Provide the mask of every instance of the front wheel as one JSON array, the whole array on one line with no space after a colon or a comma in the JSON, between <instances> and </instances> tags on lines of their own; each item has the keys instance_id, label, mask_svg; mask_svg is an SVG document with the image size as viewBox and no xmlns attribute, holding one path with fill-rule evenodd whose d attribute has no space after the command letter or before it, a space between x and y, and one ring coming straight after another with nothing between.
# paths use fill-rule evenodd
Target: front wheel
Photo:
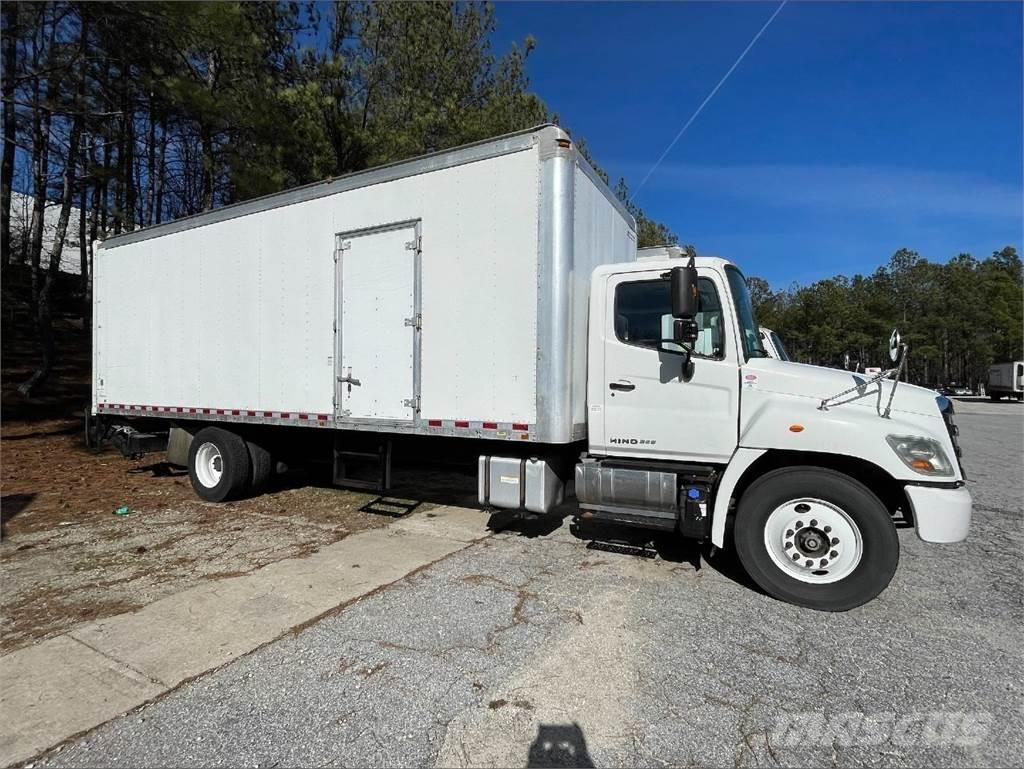
<instances>
[{"instance_id":1,"label":"front wheel","mask_svg":"<svg viewBox=\"0 0 1024 769\"><path fill-rule=\"evenodd\" d=\"M795 467L772 471L751 484L738 503L734 534L737 553L745 569L763 590L781 600L817 610L846 611L868 602L884 590L893 577L899 560L898 536L887 509L867 487L843 473L816 467Z\"/></svg>"}]
</instances>

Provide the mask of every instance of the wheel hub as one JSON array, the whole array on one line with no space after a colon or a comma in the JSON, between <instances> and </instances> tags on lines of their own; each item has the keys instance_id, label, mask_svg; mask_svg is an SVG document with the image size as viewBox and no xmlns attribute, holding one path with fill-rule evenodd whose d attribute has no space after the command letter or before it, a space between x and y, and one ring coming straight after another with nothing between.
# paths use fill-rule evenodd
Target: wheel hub
<instances>
[{"instance_id":1,"label":"wheel hub","mask_svg":"<svg viewBox=\"0 0 1024 769\"><path fill-rule=\"evenodd\" d=\"M223 458L218 447L213 442L206 442L199 447L196 453L194 463L195 474L200 483L207 488L213 488L217 486L223 474Z\"/></svg>"},{"instance_id":2,"label":"wheel hub","mask_svg":"<svg viewBox=\"0 0 1024 769\"><path fill-rule=\"evenodd\" d=\"M847 513L832 503L817 499L799 499L782 504L770 514L765 527L765 546L773 561L784 571L803 582L818 583L831 583L848 576L861 560L863 547L859 529Z\"/></svg>"}]
</instances>

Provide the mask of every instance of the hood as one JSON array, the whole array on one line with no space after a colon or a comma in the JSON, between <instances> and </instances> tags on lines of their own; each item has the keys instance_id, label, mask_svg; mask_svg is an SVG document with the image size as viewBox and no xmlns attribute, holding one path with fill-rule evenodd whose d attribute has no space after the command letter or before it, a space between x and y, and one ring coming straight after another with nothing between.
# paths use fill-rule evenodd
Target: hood
<instances>
[{"instance_id":1,"label":"hood","mask_svg":"<svg viewBox=\"0 0 1024 769\"><path fill-rule=\"evenodd\" d=\"M856 407L869 408L880 414L884 412L894 383L892 379L886 379L867 385L872 377L864 374L767 358L750 360L743 368L741 375L745 382L756 381L757 390L793 396L812 398L819 401L825 398L833 398L828 405L830 409ZM901 382L896 387L891 407L893 413L899 412L937 418L941 416L936 400L938 394L933 390ZM859 388L839 398L832 397L852 388Z\"/></svg>"}]
</instances>

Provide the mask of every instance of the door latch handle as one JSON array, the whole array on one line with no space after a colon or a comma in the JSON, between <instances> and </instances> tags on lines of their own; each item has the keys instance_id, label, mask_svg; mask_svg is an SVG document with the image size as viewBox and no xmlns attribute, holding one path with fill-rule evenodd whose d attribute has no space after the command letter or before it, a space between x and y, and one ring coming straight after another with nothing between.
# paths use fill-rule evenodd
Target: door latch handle
<instances>
[{"instance_id":1,"label":"door latch handle","mask_svg":"<svg viewBox=\"0 0 1024 769\"><path fill-rule=\"evenodd\" d=\"M631 391L635 389L635 385L629 382L613 382L609 384L609 389L617 391Z\"/></svg>"},{"instance_id":2,"label":"door latch handle","mask_svg":"<svg viewBox=\"0 0 1024 769\"><path fill-rule=\"evenodd\" d=\"M361 386L361 381L351 376L351 367L347 367L347 375L343 377L337 377L337 381L340 383L347 384L346 393L350 394L353 385L357 386Z\"/></svg>"}]
</instances>

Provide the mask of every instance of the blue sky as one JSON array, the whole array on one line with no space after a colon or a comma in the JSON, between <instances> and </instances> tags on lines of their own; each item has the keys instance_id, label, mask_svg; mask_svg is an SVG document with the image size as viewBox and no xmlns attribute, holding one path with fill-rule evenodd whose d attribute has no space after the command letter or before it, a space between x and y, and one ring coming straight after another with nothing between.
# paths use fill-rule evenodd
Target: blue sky
<instances>
[{"instance_id":1,"label":"blue sky","mask_svg":"<svg viewBox=\"0 0 1024 769\"><path fill-rule=\"evenodd\" d=\"M1009 243L1022 250L1022 5L1018 3L838 3L790 1L639 193L636 202L703 252L726 255L778 287L834 275L872 271L900 247L914 248L932 260L945 260L964 250L981 257ZM571 131L586 138L596 158L614 179L623 175L634 188L674 136L775 9L778 3L502 3L496 5L498 51L532 33L538 44L527 65L533 88Z\"/></svg>"}]
</instances>

